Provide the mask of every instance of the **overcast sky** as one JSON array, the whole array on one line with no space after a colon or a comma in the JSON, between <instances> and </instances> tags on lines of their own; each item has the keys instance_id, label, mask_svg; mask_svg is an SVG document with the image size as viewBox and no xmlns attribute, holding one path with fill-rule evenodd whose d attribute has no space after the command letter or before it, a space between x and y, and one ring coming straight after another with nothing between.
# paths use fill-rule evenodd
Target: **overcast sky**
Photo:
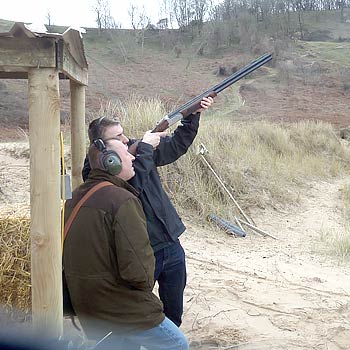
<instances>
[{"instance_id":1,"label":"overcast sky","mask_svg":"<svg viewBox=\"0 0 350 350\"><path fill-rule=\"evenodd\" d=\"M44 24L48 24L47 13L50 12L51 18L51 24L67 26L96 27L95 16L93 9L96 0L10 0L8 1L2 0L0 14L0 18L8 20ZM130 8L131 4L135 5L141 13L144 5L146 15L151 18L151 22L154 24L160 19L160 9L161 0L110 0L111 8L111 14L117 23L121 23L123 28L131 28L131 23L128 11Z\"/></svg>"}]
</instances>

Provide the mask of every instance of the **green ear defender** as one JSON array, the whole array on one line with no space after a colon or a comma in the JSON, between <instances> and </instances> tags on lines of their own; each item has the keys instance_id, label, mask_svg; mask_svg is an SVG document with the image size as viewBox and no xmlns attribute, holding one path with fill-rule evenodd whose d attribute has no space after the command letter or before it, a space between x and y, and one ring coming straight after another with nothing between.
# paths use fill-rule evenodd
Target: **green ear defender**
<instances>
[{"instance_id":1,"label":"green ear defender","mask_svg":"<svg viewBox=\"0 0 350 350\"><path fill-rule=\"evenodd\" d=\"M93 140L93 144L101 151L100 163L103 169L107 171L109 174L113 175L117 175L121 172L122 168L122 162L119 156L116 152L111 150L107 150L104 141L100 138Z\"/></svg>"}]
</instances>

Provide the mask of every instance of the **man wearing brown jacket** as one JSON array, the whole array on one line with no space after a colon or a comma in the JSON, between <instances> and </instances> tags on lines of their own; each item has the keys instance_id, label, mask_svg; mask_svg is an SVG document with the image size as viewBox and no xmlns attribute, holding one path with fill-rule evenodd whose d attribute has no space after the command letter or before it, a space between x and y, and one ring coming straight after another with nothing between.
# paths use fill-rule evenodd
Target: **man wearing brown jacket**
<instances>
[{"instance_id":1,"label":"man wearing brown jacket","mask_svg":"<svg viewBox=\"0 0 350 350\"><path fill-rule=\"evenodd\" d=\"M125 182L135 175L132 163L134 158L127 150L126 146L120 141L113 139L106 141L101 134L89 148L89 158L92 170L89 175L88 180L73 192L73 198L66 202L65 218L66 222L79 201L91 188L104 181L111 184L99 189L84 202L71 225L65 240L64 247L63 264L68 288L74 309L85 332L90 339L101 339L104 335L112 333L108 340L100 344L107 344L101 348L120 349L127 350L137 344L151 350L188 350L188 342L182 332L164 315L161 302L152 291L154 284L154 254L149 242L144 213L133 187Z\"/></svg>"}]
</instances>

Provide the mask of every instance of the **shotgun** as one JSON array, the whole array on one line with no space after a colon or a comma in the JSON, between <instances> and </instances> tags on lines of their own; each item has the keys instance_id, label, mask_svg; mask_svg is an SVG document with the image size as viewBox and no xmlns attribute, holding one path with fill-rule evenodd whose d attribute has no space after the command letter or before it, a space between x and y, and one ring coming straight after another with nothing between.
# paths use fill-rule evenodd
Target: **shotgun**
<instances>
[{"instance_id":1,"label":"shotgun","mask_svg":"<svg viewBox=\"0 0 350 350\"><path fill-rule=\"evenodd\" d=\"M191 99L181 106L172 112L168 114L159 121L151 132L161 132L165 130L170 127L183 118L186 118L194 112L201 108L201 100L205 97L215 97L219 93L233 84L255 70L268 62L272 59L272 54L265 54L253 61L249 64L229 76L218 84L210 88L204 92L197 96ZM129 148L129 152L135 155L138 142L134 142Z\"/></svg>"}]
</instances>

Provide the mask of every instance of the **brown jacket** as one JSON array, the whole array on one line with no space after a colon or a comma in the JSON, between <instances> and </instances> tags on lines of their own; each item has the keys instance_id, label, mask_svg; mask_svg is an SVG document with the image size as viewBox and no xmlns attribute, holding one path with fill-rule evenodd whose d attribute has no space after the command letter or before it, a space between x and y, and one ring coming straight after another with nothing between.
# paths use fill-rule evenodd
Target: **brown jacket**
<instances>
[{"instance_id":1,"label":"brown jacket","mask_svg":"<svg viewBox=\"0 0 350 350\"><path fill-rule=\"evenodd\" d=\"M66 221L77 203L90 188L101 181L108 181L116 185L102 188L92 195L81 207L65 239L63 261L67 283L74 309L87 335L92 338L98 338L111 331L117 333L152 328L160 324L164 319L161 302L152 292L154 284L154 254L149 242L146 226L146 220L140 202L135 196L135 190L128 183L101 170L96 169L91 172L87 181L73 192L73 198L66 202L65 219Z\"/></svg>"}]
</instances>

